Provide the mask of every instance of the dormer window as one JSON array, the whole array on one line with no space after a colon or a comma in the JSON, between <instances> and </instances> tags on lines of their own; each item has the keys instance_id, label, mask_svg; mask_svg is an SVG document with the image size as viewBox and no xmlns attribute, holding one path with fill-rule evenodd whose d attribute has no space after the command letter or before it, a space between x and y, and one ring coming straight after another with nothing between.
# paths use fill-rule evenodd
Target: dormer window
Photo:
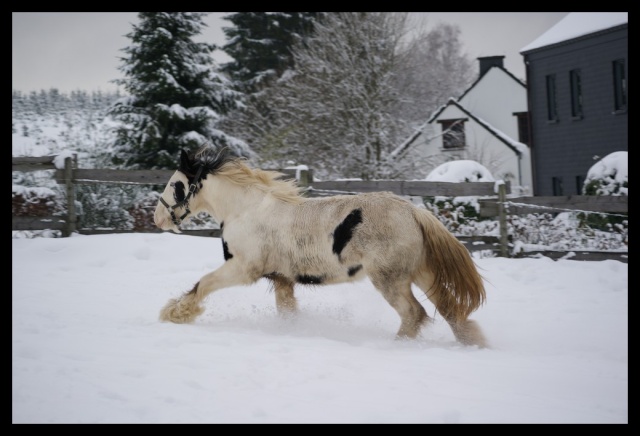
<instances>
[{"instance_id":1,"label":"dormer window","mask_svg":"<svg viewBox=\"0 0 640 436\"><path fill-rule=\"evenodd\" d=\"M450 120L438 120L442 127L443 149L457 149L464 148L466 144L465 129L464 123L469 119L454 119Z\"/></svg>"}]
</instances>

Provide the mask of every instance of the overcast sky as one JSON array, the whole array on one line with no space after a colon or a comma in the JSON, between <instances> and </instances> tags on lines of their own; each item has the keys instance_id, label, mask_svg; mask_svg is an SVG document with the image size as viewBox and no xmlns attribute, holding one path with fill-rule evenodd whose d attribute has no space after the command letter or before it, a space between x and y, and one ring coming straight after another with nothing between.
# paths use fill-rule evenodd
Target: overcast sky
<instances>
[{"instance_id":1,"label":"overcast sky","mask_svg":"<svg viewBox=\"0 0 640 436\"><path fill-rule=\"evenodd\" d=\"M12 12L12 89L26 92L55 88L64 93L74 90L97 91L112 91L118 88L112 81L122 77L118 68L121 64L119 58L124 54L121 50L132 43L125 35L132 31L132 25L138 23L137 12ZM431 26L441 21L459 25L465 52L472 57L504 55L506 68L516 76L525 80L524 63L519 51L563 18L568 12L509 12L505 13L489 12L431 12L418 14ZM222 45L226 41L221 27L231 26L229 22L221 18L228 12L213 12L205 19L208 25L202 35L202 40ZM213 56L218 63L227 62L230 58L218 50Z\"/></svg>"}]
</instances>

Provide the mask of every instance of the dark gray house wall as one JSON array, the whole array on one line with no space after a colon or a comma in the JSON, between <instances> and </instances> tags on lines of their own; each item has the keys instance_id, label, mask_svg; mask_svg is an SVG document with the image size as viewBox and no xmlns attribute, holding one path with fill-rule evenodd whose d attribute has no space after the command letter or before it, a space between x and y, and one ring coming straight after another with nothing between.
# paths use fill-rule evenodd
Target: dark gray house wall
<instances>
[{"instance_id":1,"label":"dark gray house wall","mask_svg":"<svg viewBox=\"0 0 640 436\"><path fill-rule=\"evenodd\" d=\"M628 23L610 29L522 53L526 67L532 148L533 182L533 194L539 196L562 195L578 195L588 171L598 159L616 151L628 151L628 99L624 110L614 111L614 61L620 59L624 60L626 87L628 91ZM573 117L570 70L580 70L582 101L582 117ZM555 75L555 87L557 110L557 121L548 121L547 88L547 75Z\"/></svg>"}]
</instances>

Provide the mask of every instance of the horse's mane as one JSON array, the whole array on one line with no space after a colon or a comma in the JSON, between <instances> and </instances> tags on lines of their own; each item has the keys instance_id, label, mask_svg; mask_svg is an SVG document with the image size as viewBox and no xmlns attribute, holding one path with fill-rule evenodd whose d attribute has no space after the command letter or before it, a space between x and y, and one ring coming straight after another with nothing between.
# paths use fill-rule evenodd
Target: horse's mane
<instances>
[{"instance_id":1,"label":"horse's mane","mask_svg":"<svg viewBox=\"0 0 640 436\"><path fill-rule=\"evenodd\" d=\"M290 203L299 203L304 199L301 195L301 188L297 186L294 179L281 179L285 175L281 172L250 168L246 162L246 158L231 154L226 148L221 150L207 146L203 146L199 150L189 153L187 160L180 163L179 171L183 172L191 180L195 175L200 167L204 167L200 180L204 179L207 174L225 177L234 184L241 186L251 186L270 194L279 200Z\"/></svg>"}]
</instances>

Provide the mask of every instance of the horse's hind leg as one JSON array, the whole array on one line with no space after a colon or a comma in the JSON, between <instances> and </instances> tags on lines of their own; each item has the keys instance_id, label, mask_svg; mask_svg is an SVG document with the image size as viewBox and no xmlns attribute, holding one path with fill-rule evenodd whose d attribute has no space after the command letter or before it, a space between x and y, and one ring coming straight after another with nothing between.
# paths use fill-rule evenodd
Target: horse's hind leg
<instances>
[{"instance_id":1,"label":"horse's hind leg","mask_svg":"<svg viewBox=\"0 0 640 436\"><path fill-rule=\"evenodd\" d=\"M272 282L276 297L276 306L279 314L283 316L289 316L293 314L297 311L297 302L294 295L294 283L281 275L276 274L272 274L267 277Z\"/></svg>"},{"instance_id":2,"label":"horse's hind leg","mask_svg":"<svg viewBox=\"0 0 640 436\"><path fill-rule=\"evenodd\" d=\"M202 277L199 282L195 284L192 290L184 294L177 299L170 299L160 312L160 320L178 323L187 323L191 322L205 310L200 304L205 297L213 291L232 286L239 285L244 285L252 283L257 279L249 276L241 265L229 260L218 269Z\"/></svg>"},{"instance_id":3,"label":"horse's hind leg","mask_svg":"<svg viewBox=\"0 0 640 436\"><path fill-rule=\"evenodd\" d=\"M486 339L479 326L476 321L468 319L462 320L455 323L449 323L455 336L459 342L465 345L476 345L480 348L486 348L488 347Z\"/></svg>"},{"instance_id":4,"label":"horse's hind leg","mask_svg":"<svg viewBox=\"0 0 640 436\"><path fill-rule=\"evenodd\" d=\"M470 320L456 313L455 308L446 308L433 292L428 292L431 288L433 281L432 277L423 275L415 282L434 305L443 318L447 321L457 341L465 345L476 345L481 348L487 348L487 342L483 333L480 327L474 320Z\"/></svg>"},{"instance_id":5,"label":"horse's hind leg","mask_svg":"<svg viewBox=\"0 0 640 436\"><path fill-rule=\"evenodd\" d=\"M374 285L382 294L385 299L397 312L401 319L401 325L396 335L397 339L408 338L414 339L418 334L422 326L429 318L424 308L414 296L411 289L411 282L408 280L392 279L383 274L372 274L370 277Z\"/></svg>"},{"instance_id":6,"label":"horse's hind leg","mask_svg":"<svg viewBox=\"0 0 640 436\"><path fill-rule=\"evenodd\" d=\"M485 337L479 325L474 321L457 314L454 310L450 309L448 310L440 305L437 298L433 296L429 296L429 298L439 312L450 326L457 341L465 345L475 345L481 348L486 348L488 345Z\"/></svg>"}]
</instances>

